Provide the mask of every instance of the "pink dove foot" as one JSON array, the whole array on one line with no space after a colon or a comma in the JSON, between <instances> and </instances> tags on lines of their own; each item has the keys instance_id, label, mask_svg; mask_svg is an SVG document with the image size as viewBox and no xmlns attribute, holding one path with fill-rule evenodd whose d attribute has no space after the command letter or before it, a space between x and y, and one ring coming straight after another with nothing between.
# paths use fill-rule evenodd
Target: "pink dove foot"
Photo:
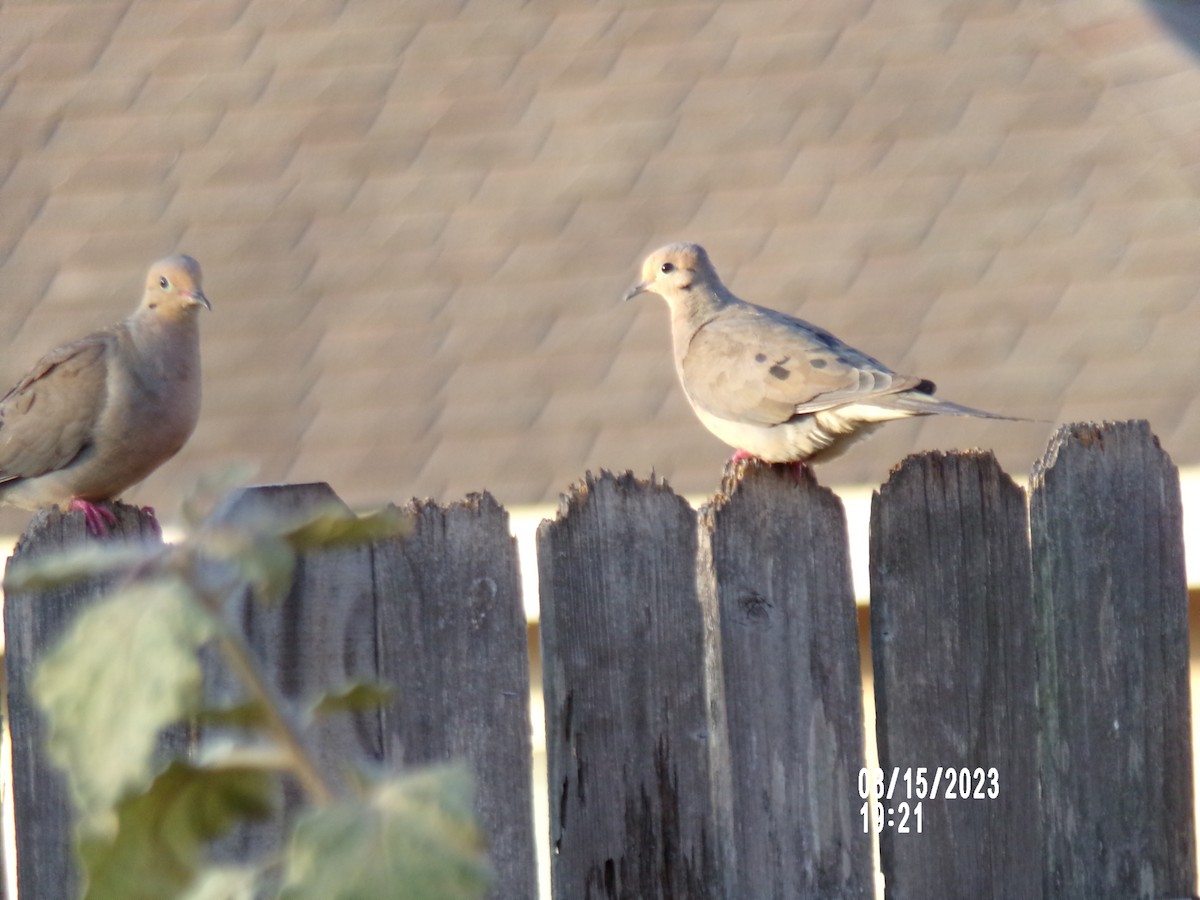
<instances>
[{"instance_id":1,"label":"pink dove foot","mask_svg":"<svg viewBox=\"0 0 1200 900\"><path fill-rule=\"evenodd\" d=\"M806 461L802 460L798 460L793 463L782 463L778 464L788 467L793 473L795 478L798 482L803 481L809 471L809 467ZM730 458L729 465L734 465L745 460L758 460L759 458L745 450L738 449Z\"/></svg>"},{"instance_id":2,"label":"pink dove foot","mask_svg":"<svg viewBox=\"0 0 1200 900\"><path fill-rule=\"evenodd\" d=\"M78 497L71 500L68 506L69 511L81 510L84 514L87 530L90 534L96 537L102 537L107 534L108 528L117 526L118 521L116 515L109 508L95 504Z\"/></svg>"}]
</instances>

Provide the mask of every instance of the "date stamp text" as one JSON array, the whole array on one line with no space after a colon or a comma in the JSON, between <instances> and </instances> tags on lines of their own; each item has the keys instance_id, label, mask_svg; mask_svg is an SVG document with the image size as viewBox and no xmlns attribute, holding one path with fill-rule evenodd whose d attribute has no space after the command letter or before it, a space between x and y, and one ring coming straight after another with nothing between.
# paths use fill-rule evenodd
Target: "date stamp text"
<instances>
[{"instance_id":1,"label":"date stamp text","mask_svg":"<svg viewBox=\"0 0 1200 900\"><path fill-rule=\"evenodd\" d=\"M923 833L925 822L925 802L940 801L996 800L1000 790L1000 777L997 768L937 766L924 767L862 768L858 773L858 796L864 801L859 811L863 821L863 832L893 830L898 834Z\"/></svg>"}]
</instances>

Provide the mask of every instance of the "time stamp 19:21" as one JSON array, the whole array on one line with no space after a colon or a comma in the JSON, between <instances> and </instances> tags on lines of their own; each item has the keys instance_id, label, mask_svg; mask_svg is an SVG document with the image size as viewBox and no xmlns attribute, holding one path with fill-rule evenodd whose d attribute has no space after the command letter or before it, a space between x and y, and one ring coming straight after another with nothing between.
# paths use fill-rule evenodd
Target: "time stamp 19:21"
<instances>
[{"instance_id":1,"label":"time stamp 19:21","mask_svg":"<svg viewBox=\"0 0 1200 900\"><path fill-rule=\"evenodd\" d=\"M886 771L881 768L863 768L859 770L858 791L863 803L859 810L862 819L864 832L891 830L898 834L924 833L924 801L996 800L1000 793L999 775L996 768L896 767Z\"/></svg>"}]
</instances>

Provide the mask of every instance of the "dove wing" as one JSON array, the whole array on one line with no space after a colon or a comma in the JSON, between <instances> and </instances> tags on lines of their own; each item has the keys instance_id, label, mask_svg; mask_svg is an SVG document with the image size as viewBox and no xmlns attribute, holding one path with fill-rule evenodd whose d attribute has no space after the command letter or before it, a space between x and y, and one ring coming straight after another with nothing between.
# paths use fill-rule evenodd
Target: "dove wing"
<instances>
[{"instance_id":1,"label":"dove wing","mask_svg":"<svg viewBox=\"0 0 1200 900\"><path fill-rule=\"evenodd\" d=\"M63 468L91 443L93 431L105 400L107 377L106 364L113 338L106 334L97 334L63 346L44 356L26 376L0 400L0 481L32 477Z\"/></svg>"},{"instance_id":2,"label":"dove wing","mask_svg":"<svg viewBox=\"0 0 1200 900\"><path fill-rule=\"evenodd\" d=\"M818 327L793 317L745 303L722 311L697 329L687 347L680 365L683 384L692 402L718 418L767 426L783 423L796 415L821 411L902 391L923 384L920 378L897 375L885 366Z\"/></svg>"}]
</instances>

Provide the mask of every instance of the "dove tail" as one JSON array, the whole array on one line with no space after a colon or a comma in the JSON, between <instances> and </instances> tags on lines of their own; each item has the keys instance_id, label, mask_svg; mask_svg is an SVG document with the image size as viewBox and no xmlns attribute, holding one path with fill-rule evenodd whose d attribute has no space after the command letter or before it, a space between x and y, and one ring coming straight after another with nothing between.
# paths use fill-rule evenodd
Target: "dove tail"
<instances>
[{"instance_id":1,"label":"dove tail","mask_svg":"<svg viewBox=\"0 0 1200 900\"><path fill-rule=\"evenodd\" d=\"M1028 421L1022 418L999 414L940 399L925 391L933 390L932 382L924 382L916 388L881 399L878 405L905 411L918 415L928 415L932 414L976 417L1012 421Z\"/></svg>"}]
</instances>

